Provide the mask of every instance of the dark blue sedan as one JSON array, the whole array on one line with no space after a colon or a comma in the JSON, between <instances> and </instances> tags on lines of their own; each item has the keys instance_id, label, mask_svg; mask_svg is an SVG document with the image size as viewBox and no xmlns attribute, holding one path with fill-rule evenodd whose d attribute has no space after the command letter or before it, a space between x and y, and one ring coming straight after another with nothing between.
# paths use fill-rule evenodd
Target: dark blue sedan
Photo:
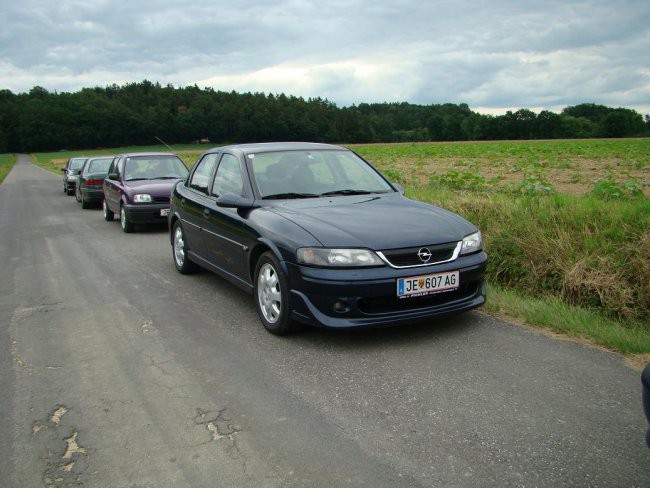
<instances>
[{"instance_id":1,"label":"dark blue sedan","mask_svg":"<svg viewBox=\"0 0 650 488\"><path fill-rule=\"evenodd\" d=\"M479 230L460 216L438 207L406 198L399 186L391 183L357 154L343 147L309 143L269 143L219 147L208 151L200 159L187 179L174 187L169 218L170 237L174 263L179 272L188 273L200 266L214 272L252 294L262 323L273 334L286 334L305 324L335 328L380 326L414 322L474 309L485 303L484 275L487 259Z\"/></svg>"}]
</instances>

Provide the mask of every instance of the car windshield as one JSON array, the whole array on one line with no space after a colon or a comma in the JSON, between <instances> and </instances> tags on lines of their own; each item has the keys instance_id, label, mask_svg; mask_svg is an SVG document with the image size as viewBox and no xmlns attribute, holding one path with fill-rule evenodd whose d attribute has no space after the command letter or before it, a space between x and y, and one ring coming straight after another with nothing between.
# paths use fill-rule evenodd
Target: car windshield
<instances>
[{"instance_id":1,"label":"car windshield","mask_svg":"<svg viewBox=\"0 0 650 488\"><path fill-rule=\"evenodd\" d=\"M86 160L86 158L74 158L70 160L69 167L70 170L76 170L81 169L81 168Z\"/></svg>"},{"instance_id":2,"label":"car windshield","mask_svg":"<svg viewBox=\"0 0 650 488\"><path fill-rule=\"evenodd\" d=\"M139 180L168 179L183 179L187 177L188 171L184 164L178 157L161 155L159 156L137 156L126 158L124 177L126 181Z\"/></svg>"},{"instance_id":3,"label":"car windshield","mask_svg":"<svg viewBox=\"0 0 650 488\"><path fill-rule=\"evenodd\" d=\"M106 173L113 159L112 156L108 158L94 159L89 162L86 169L86 173Z\"/></svg>"},{"instance_id":4,"label":"car windshield","mask_svg":"<svg viewBox=\"0 0 650 488\"><path fill-rule=\"evenodd\" d=\"M369 165L351 151L343 150L311 150L309 151L284 151L249 154L248 158L251 163L256 185L262 198L311 198L323 196L350 195L393 192L392 187Z\"/></svg>"}]
</instances>

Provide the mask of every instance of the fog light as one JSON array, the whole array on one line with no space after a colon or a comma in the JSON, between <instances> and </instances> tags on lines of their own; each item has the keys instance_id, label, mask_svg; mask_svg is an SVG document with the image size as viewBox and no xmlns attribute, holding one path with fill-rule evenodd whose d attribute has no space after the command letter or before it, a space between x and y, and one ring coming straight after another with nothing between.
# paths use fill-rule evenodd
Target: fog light
<instances>
[{"instance_id":1,"label":"fog light","mask_svg":"<svg viewBox=\"0 0 650 488\"><path fill-rule=\"evenodd\" d=\"M343 313L348 312L350 308L348 304L343 301L339 301L334 304L334 311L338 313Z\"/></svg>"}]
</instances>

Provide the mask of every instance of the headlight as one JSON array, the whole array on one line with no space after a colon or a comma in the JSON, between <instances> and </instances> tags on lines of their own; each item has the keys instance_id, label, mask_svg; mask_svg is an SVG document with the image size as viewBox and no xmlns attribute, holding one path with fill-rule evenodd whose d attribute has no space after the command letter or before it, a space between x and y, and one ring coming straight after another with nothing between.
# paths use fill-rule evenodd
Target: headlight
<instances>
[{"instance_id":1,"label":"headlight","mask_svg":"<svg viewBox=\"0 0 650 488\"><path fill-rule=\"evenodd\" d=\"M300 248L297 252L298 263L303 264L316 266L341 267L377 266L384 264L378 256L374 252L364 249L340 249L318 248Z\"/></svg>"},{"instance_id":2,"label":"headlight","mask_svg":"<svg viewBox=\"0 0 650 488\"><path fill-rule=\"evenodd\" d=\"M460 254L469 254L478 251L482 249L482 241L481 232L479 231L475 233L468 236L463 239Z\"/></svg>"},{"instance_id":3,"label":"headlight","mask_svg":"<svg viewBox=\"0 0 650 488\"><path fill-rule=\"evenodd\" d=\"M152 202L152 198L151 195L147 194L138 194L134 195L133 200L136 203L148 203Z\"/></svg>"}]
</instances>

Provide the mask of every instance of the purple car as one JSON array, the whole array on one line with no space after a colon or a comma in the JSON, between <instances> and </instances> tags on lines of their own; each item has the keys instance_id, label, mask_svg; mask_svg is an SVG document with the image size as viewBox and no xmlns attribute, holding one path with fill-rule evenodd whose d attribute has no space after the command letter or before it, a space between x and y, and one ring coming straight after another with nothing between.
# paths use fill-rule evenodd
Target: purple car
<instances>
[{"instance_id":1,"label":"purple car","mask_svg":"<svg viewBox=\"0 0 650 488\"><path fill-rule=\"evenodd\" d=\"M129 233L133 231L136 224L165 223L169 212L171 190L178 180L186 178L189 172L182 160L172 153L129 153L116 156L108 170L108 175L103 184L104 197L102 206L105 220L112 221L115 214L119 215L122 228L124 232Z\"/></svg>"}]
</instances>

